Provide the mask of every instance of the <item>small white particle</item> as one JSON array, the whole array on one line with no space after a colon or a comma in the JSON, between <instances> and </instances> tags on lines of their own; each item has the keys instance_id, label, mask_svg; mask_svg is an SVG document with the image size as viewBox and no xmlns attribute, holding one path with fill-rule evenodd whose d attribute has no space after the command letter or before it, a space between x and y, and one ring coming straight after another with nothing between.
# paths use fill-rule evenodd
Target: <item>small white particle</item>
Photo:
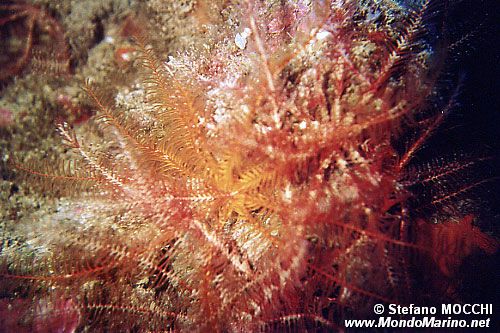
<instances>
[{"instance_id":1,"label":"small white particle","mask_svg":"<svg viewBox=\"0 0 500 333\"><path fill-rule=\"evenodd\" d=\"M235 44L236 44L238 48L242 50L246 48L247 40L247 38L251 35L251 31L249 28L245 28L242 33L237 33L235 37Z\"/></svg>"},{"instance_id":2,"label":"small white particle","mask_svg":"<svg viewBox=\"0 0 500 333\"><path fill-rule=\"evenodd\" d=\"M126 62L130 61L131 60L130 53L126 52L127 53L122 53L121 56L122 60Z\"/></svg>"},{"instance_id":3,"label":"small white particle","mask_svg":"<svg viewBox=\"0 0 500 333\"><path fill-rule=\"evenodd\" d=\"M285 190L283 194L284 198L287 202L291 202L292 194L291 188L289 183L288 185L287 183L287 187L286 185Z\"/></svg>"},{"instance_id":4,"label":"small white particle","mask_svg":"<svg viewBox=\"0 0 500 333\"><path fill-rule=\"evenodd\" d=\"M324 40L330 36L331 36L331 33L330 32L325 30L323 30L319 31L316 35L316 38L319 40Z\"/></svg>"},{"instance_id":5,"label":"small white particle","mask_svg":"<svg viewBox=\"0 0 500 333\"><path fill-rule=\"evenodd\" d=\"M251 34L251 29L249 29L248 27L244 29L242 33L242 35L246 38L250 36Z\"/></svg>"},{"instance_id":6,"label":"small white particle","mask_svg":"<svg viewBox=\"0 0 500 333\"><path fill-rule=\"evenodd\" d=\"M242 50L246 48L247 41L245 36L243 34L237 33L235 37L235 44L236 44L238 48Z\"/></svg>"},{"instance_id":7,"label":"small white particle","mask_svg":"<svg viewBox=\"0 0 500 333\"><path fill-rule=\"evenodd\" d=\"M242 105L241 108L242 111L245 115L250 113L250 110L248 106L246 105Z\"/></svg>"},{"instance_id":8,"label":"small white particle","mask_svg":"<svg viewBox=\"0 0 500 333\"><path fill-rule=\"evenodd\" d=\"M349 163L345 160L341 158L337 159L337 164L341 170L343 170L347 168L348 164Z\"/></svg>"}]
</instances>

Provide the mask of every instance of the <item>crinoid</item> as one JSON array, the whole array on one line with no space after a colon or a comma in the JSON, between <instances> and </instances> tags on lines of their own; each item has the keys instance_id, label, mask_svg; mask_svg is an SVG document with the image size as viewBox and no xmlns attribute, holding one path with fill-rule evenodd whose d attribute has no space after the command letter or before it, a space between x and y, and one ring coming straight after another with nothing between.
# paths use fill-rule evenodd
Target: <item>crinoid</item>
<instances>
[{"instance_id":1,"label":"crinoid","mask_svg":"<svg viewBox=\"0 0 500 333\"><path fill-rule=\"evenodd\" d=\"M477 250L496 252L497 242L473 225L473 216L452 208L438 225L424 220L428 214L411 211L426 205L437 207L467 191L466 185L442 189L430 200L419 201L414 186L446 179L466 165L419 168L411 163L415 155L454 104L452 93L446 103L434 100L439 69L425 30L438 8L429 0L407 9L389 1L339 1L311 2L298 0L270 4L245 0L226 20L239 23L238 31L219 26L205 51L185 52L162 63L143 37L136 41L146 73L144 83L128 94L118 93L112 101L89 83L85 89L98 110L90 123L75 130L62 123L57 128L74 157L72 161L41 167L35 162L15 165L28 181L57 197L55 211L34 217L34 221L4 230L1 266L3 298L13 298L20 326L46 329L116 332L179 331L219 332L330 331L343 328L345 318L369 318L375 303L430 304L451 298L452 281L462 258Z\"/></svg>"},{"instance_id":2,"label":"crinoid","mask_svg":"<svg viewBox=\"0 0 500 333\"><path fill-rule=\"evenodd\" d=\"M37 70L42 70L50 73L59 74L68 74L70 69L69 59L70 61L69 49L65 39L63 28L58 21L54 18L45 10L35 5L23 2L8 1L0 3L0 40L5 45L0 56L0 81L3 81L13 76L18 74L27 67L31 59L31 68Z\"/></svg>"}]
</instances>

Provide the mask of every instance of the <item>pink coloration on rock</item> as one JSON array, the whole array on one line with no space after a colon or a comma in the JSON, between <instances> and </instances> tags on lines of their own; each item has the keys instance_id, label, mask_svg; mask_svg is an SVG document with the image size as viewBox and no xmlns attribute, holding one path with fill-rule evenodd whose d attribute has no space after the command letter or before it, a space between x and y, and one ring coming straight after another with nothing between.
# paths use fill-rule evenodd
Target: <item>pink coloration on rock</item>
<instances>
[{"instance_id":1,"label":"pink coloration on rock","mask_svg":"<svg viewBox=\"0 0 500 333\"><path fill-rule=\"evenodd\" d=\"M41 299L33 309L33 301L27 297L20 299L16 299L12 301L5 299L0 300L0 332L31 333L74 333L80 321L80 316L73 301L71 300L58 299L54 301L47 299Z\"/></svg>"},{"instance_id":2,"label":"pink coloration on rock","mask_svg":"<svg viewBox=\"0 0 500 333\"><path fill-rule=\"evenodd\" d=\"M12 111L6 108L0 108L0 128L5 127L12 125L13 121L13 116Z\"/></svg>"}]
</instances>

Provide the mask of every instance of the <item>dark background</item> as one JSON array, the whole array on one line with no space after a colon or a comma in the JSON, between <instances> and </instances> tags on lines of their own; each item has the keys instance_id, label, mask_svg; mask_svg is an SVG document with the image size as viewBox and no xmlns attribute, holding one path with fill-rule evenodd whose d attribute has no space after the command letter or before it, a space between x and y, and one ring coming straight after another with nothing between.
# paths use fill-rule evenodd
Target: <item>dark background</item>
<instances>
[{"instance_id":1,"label":"dark background","mask_svg":"<svg viewBox=\"0 0 500 333\"><path fill-rule=\"evenodd\" d=\"M491 156L492 160L486 166L475 171L481 177L492 180L473 194L481 213L480 224L481 229L499 239L500 203L500 182L499 178L500 174L500 54L500 0L465 0L463 1L451 1L448 17L449 35L451 42L473 32L459 47L448 55L443 84L453 84L454 78L462 77L462 85L457 100L457 104L447 120L440 128L421 153L423 159L455 152L468 156ZM465 301L481 303L495 303L494 310L497 317L500 310L500 299L498 283L500 279L500 256L498 252L493 256L476 253L464 262L461 271L464 280L461 292L465 297Z\"/></svg>"},{"instance_id":2,"label":"dark background","mask_svg":"<svg viewBox=\"0 0 500 333\"><path fill-rule=\"evenodd\" d=\"M500 57L500 31L499 27L500 17L500 0L468 0L459 2L450 8L450 39L459 38L465 34L472 33L457 49L455 54L449 54L457 59L449 59L455 62L455 67L464 77L462 92L459 96L459 106L460 112L456 116L463 119L455 119L457 122L461 120L466 128L462 131L457 131L463 136L457 138L457 143L476 146L485 146L498 152L500 135L499 79Z\"/></svg>"}]
</instances>

